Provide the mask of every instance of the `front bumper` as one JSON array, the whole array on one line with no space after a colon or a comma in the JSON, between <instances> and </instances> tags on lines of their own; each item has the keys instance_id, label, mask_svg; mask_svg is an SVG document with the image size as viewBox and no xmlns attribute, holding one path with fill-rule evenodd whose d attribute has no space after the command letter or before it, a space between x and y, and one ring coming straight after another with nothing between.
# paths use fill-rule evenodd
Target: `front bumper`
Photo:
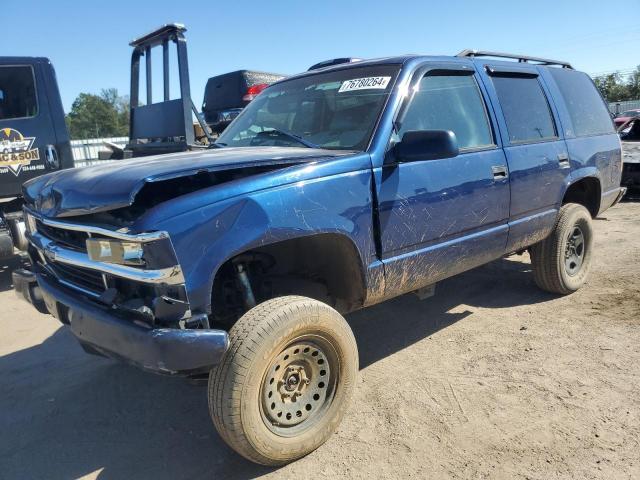
<instances>
[{"instance_id":1,"label":"front bumper","mask_svg":"<svg viewBox=\"0 0 640 480\"><path fill-rule=\"evenodd\" d=\"M164 374L192 375L208 371L220 362L229 345L228 332L221 330L215 330L164 328L146 328L114 314L110 310L91 303L68 292L40 274L35 274L26 270L16 270L13 275L16 293L38 308L44 306L49 313L64 323L69 325L72 332L83 346L88 346L109 357L121 360L146 370Z\"/></svg>"}]
</instances>

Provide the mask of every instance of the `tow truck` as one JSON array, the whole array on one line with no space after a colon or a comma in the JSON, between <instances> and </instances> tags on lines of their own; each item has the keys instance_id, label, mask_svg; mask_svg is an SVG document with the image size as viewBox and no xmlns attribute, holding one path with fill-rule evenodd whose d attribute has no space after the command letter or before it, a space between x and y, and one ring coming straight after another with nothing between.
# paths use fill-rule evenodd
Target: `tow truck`
<instances>
[{"instance_id":1,"label":"tow truck","mask_svg":"<svg viewBox=\"0 0 640 480\"><path fill-rule=\"evenodd\" d=\"M69 134L65 125L64 113L53 66L47 58L37 57L0 57L0 259L13 255L14 246L24 251L28 244L25 234L25 227L22 217L22 202L21 186L26 181L41 175L74 166L69 139Z\"/></svg>"}]
</instances>

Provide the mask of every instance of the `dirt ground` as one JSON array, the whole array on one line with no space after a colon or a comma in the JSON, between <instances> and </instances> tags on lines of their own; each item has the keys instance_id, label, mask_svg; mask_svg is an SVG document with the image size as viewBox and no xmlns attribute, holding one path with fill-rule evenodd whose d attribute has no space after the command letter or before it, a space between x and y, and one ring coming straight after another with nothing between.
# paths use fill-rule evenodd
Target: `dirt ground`
<instances>
[{"instance_id":1,"label":"dirt ground","mask_svg":"<svg viewBox=\"0 0 640 480\"><path fill-rule=\"evenodd\" d=\"M361 376L351 408L338 431L323 447L302 460L280 469L263 468L246 462L223 444L208 418L205 389L180 379L150 375L113 361L85 355L68 331L50 317L39 314L10 291L10 269L20 264L17 258L0 269L0 479L137 478L239 478L379 478L638 479L640 470L640 203L626 202L610 210L596 222L596 260L589 284L579 292L563 298L543 293L534 286L527 255L498 261L439 284L434 298L421 301L411 294L349 316L361 353Z\"/></svg>"}]
</instances>

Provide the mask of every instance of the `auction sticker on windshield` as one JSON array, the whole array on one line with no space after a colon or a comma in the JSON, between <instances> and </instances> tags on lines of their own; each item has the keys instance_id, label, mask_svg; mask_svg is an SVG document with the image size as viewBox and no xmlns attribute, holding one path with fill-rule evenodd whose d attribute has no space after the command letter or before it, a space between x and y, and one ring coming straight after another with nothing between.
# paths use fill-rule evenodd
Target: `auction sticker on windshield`
<instances>
[{"instance_id":1,"label":"auction sticker on windshield","mask_svg":"<svg viewBox=\"0 0 640 480\"><path fill-rule=\"evenodd\" d=\"M353 79L344 81L341 86L338 92L345 92L358 90L373 89L385 89L387 86L391 78L390 76L380 76L378 77L369 77Z\"/></svg>"}]
</instances>

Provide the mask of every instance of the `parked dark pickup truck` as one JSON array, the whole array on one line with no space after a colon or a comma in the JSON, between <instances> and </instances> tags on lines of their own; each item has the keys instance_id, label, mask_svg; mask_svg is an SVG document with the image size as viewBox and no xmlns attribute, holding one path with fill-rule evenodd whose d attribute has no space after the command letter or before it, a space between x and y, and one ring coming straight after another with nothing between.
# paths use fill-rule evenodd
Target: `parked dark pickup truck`
<instances>
[{"instance_id":1,"label":"parked dark pickup truck","mask_svg":"<svg viewBox=\"0 0 640 480\"><path fill-rule=\"evenodd\" d=\"M354 337L342 314L409 292L430 288L440 280L515 252L530 251L535 282L546 291L569 295L587 280L594 250L592 219L622 198L620 142L605 105L589 77L563 62L515 56L517 62L494 59L502 54L465 51L456 57L408 56L340 64L294 76L269 86L230 124L210 150L144 158L79 170L61 171L32 180L24 188L32 270L14 274L16 290L35 305L66 324L88 352L121 359L153 372L194 376L209 374L209 407L215 427L232 448L254 462L276 466L306 455L327 440L340 422L357 381L358 353Z\"/></svg>"},{"instance_id":2,"label":"parked dark pickup truck","mask_svg":"<svg viewBox=\"0 0 640 480\"><path fill-rule=\"evenodd\" d=\"M205 88L202 110L206 122L215 135L221 133L232 120L263 90L270 84L285 77L285 76L271 73L244 70L240 70L209 78Z\"/></svg>"}]
</instances>

